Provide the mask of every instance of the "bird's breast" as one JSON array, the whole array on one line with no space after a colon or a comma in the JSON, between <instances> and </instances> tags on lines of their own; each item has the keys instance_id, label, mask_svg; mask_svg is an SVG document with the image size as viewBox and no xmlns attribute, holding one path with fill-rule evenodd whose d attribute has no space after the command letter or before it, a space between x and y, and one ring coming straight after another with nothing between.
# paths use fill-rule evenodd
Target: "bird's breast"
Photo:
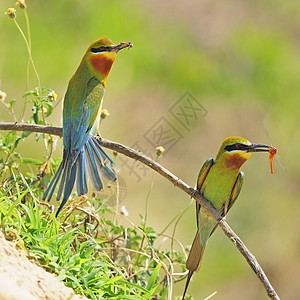
<instances>
[{"instance_id":1,"label":"bird's breast","mask_svg":"<svg viewBox=\"0 0 300 300\"><path fill-rule=\"evenodd\" d=\"M237 176L237 172L234 170L226 169L218 167L217 165L213 165L204 182L201 189L201 192L206 199L212 203L217 210L221 213L223 208L223 204L229 201L232 189L236 180Z\"/></svg>"},{"instance_id":2,"label":"bird's breast","mask_svg":"<svg viewBox=\"0 0 300 300\"><path fill-rule=\"evenodd\" d=\"M106 77L109 73L111 68L114 61L115 60L113 56L111 56L103 54L98 54L91 56L90 61L93 68L96 72L97 73L101 76L105 75Z\"/></svg>"},{"instance_id":3,"label":"bird's breast","mask_svg":"<svg viewBox=\"0 0 300 300\"><path fill-rule=\"evenodd\" d=\"M225 160L226 166L227 168L232 169L239 169L246 161L248 159L239 153L233 153L235 154L228 155Z\"/></svg>"}]
</instances>

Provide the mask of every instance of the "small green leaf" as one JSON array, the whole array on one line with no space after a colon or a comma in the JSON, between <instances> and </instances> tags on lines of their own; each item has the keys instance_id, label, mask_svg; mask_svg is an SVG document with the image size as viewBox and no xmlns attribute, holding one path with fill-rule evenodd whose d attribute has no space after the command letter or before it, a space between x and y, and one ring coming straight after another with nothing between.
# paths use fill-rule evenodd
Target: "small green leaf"
<instances>
[{"instance_id":1,"label":"small green leaf","mask_svg":"<svg viewBox=\"0 0 300 300\"><path fill-rule=\"evenodd\" d=\"M16 99L14 99L10 100L7 104L7 108L11 110L13 106L16 101Z\"/></svg>"},{"instance_id":2,"label":"small green leaf","mask_svg":"<svg viewBox=\"0 0 300 300\"><path fill-rule=\"evenodd\" d=\"M38 141L42 135L41 133L36 133L35 136L35 141Z\"/></svg>"},{"instance_id":3,"label":"small green leaf","mask_svg":"<svg viewBox=\"0 0 300 300\"><path fill-rule=\"evenodd\" d=\"M37 165L41 165L44 163L40 161L40 160L32 158L23 158L22 161L22 163L25 163Z\"/></svg>"},{"instance_id":4,"label":"small green leaf","mask_svg":"<svg viewBox=\"0 0 300 300\"><path fill-rule=\"evenodd\" d=\"M36 105L35 105L32 107L33 119L36 124L40 123L39 122L39 117L38 113L39 111L39 107Z\"/></svg>"},{"instance_id":5,"label":"small green leaf","mask_svg":"<svg viewBox=\"0 0 300 300\"><path fill-rule=\"evenodd\" d=\"M153 287L158 278L159 272L161 268L161 263L159 263L154 270L149 280L146 288L147 290L151 290Z\"/></svg>"},{"instance_id":6,"label":"small green leaf","mask_svg":"<svg viewBox=\"0 0 300 300\"><path fill-rule=\"evenodd\" d=\"M64 269L62 269L59 273L58 277L57 278L61 281L63 281L66 277L66 273Z\"/></svg>"},{"instance_id":7,"label":"small green leaf","mask_svg":"<svg viewBox=\"0 0 300 300\"><path fill-rule=\"evenodd\" d=\"M47 110L46 115L47 117L51 115L53 111L53 105L51 104L46 104L47 106Z\"/></svg>"},{"instance_id":8,"label":"small green leaf","mask_svg":"<svg viewBox=\"0 0 300 300\"><path fill-rule=\"evenodd\" d=\"M31 134L33 133L28 131L23 131L21 137L22 139L27 137Z\"/></svg>"}]
</instances>

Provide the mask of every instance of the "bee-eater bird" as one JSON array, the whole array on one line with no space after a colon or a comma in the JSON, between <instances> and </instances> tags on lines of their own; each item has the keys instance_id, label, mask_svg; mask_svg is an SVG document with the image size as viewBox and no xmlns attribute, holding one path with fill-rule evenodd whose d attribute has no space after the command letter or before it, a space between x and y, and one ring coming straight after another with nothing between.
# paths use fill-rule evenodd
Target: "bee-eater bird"
<instances>
[{"instance_id":1,"label":"bee-eater bird","mask_svg":"<svg viewBox=\"0 0 300 300\"><path fill-rule=\"evenodd\" d=\"M244 174L241 170L242 165L249 159L254 152L262 152L277 153L277 149L270 146L259 144L253 144L246 139L241 137L232 137L225 138L220 148L215 160L211 157L205 162L200 171L197 181L197 189L214 207L223 218L234 204L240 192L243 182ZM189 271L182 299L184 299L190 280L194 272L200 269L204 251L208 240L211 235L217 227L217 222L206 209L196 202L196 215L197 231L186 263L186 267Z\"/></svg>"},{"instance_id":2,"label":"bee-eater bird","mask_svg":"<svg viewBox=\"0 0 300 300\"><path fill-rule=\"evenodd\" d=\"M43 199L50 200L58 183L57 201L59 201L63 193L62 201L55 216L57 216L67 201L71 193L77 177L76 185L78 197L88 192L86 171L87 169L92 182L96 190L101 190L103 186L99 172L111 181L117 180L112 168L113 162L105 152L91 133L92 128L99 125L94 121L98 118L107 82L107 78L119 50L132 46L131 42L126 42L115 45L110 39L105 37L94 41L88 48L82 59L80 64L75 73L70 80L64 99L63 110L63 156L62 161L57 171L44 194Z\"/></svg>"}]
</instances>

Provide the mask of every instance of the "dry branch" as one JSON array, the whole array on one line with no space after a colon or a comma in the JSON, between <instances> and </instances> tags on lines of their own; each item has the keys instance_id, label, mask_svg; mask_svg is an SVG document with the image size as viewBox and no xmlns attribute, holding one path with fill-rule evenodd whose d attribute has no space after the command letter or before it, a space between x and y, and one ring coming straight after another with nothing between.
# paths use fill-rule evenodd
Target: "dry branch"
<instances>
[{"instance_id":1,"label":"dry branch","mask_svg":"<svg viewBox=\"0 0 300 300\"><path fill-rule=\"evenodd\" d=\"M126 156L139 161L151 168L176 186L195 199L199 203L206 208L219 223L219 225L231 242L233 242L240 252L244 257L263 285L270 299L279 300L280 299L258 262L242 241L213 207L210 202L200 195L198 191L193 188L174 175L168 170L142 153L121 144L98 137L97 138L100 144L104 147L113 150ZM44 133L62 136L62 128L42 126L32 124L8 123L0 122L0 130L8 130L27 131Z\"/></svg>"},{"instance_id":2,"label":"dry branch","mask_svg":"<svg viewBox=\"0 0 300 300\"><path fill-rule=\"evenodd\" d=\"M60 127L55 127L38 125L34 124L18 123L17 122L13 123L4 122L0 122L0 130L22 131L36 132L49 134L56 135L61 137L62 135L62 128Z\"/></svg>"}]
</instances>

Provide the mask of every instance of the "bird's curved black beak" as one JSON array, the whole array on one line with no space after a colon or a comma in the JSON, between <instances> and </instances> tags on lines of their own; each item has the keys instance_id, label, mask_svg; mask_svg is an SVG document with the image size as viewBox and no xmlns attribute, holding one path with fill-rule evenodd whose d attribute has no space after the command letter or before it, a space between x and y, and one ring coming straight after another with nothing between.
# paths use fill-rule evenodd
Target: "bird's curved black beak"
<instances>
[{"instance_id":1,"label":"bird's curved black beak","mask_svg":"<svg viewBox=\"0 0 300 300\"><path fill-rule=\"evenodd\" d=\"M101 46L97 48L93 48L90 50L94 53L109 52L117 52L125 48L132 48L133 46L134 45L130 42L122 42L117 45L116 45Z\"/></svg>"},{"instance_id":2,"label":"bird's curved black beak","mask_svg":"<svg viewBox=\"0 0 300 300\"><path fill-rule=\"evenodd\" d=\"M271 146L260 144L252 144L248 146L243 149L244 150L247 152L269 152L271 148L272 149L274 148Z\"/></svg>"}]
</instances>

